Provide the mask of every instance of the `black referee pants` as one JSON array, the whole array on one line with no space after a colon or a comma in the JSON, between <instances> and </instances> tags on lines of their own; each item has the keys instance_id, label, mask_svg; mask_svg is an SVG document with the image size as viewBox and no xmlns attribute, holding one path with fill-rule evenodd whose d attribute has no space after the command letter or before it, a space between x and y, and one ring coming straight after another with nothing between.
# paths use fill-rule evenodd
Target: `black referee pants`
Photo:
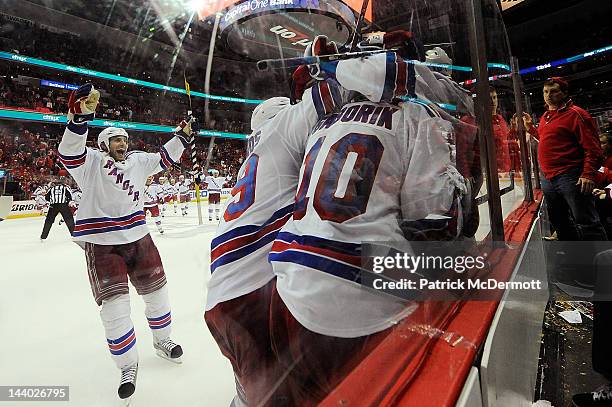
<instances>
[{"instance_id":1,"label":"black referee pants","mask_svg":"<svg viewBox=\"0 0 612 407\"><path fill-rule=\"evenodd\" d=\"M60 213L66 224L69 229L71 236L74 230L74 219L70 208L68 203L61 203L57 204L51 204L46 217L43 229L41 236L41 239L46 239L58 213Z\"/></svg>"}]
</instances>

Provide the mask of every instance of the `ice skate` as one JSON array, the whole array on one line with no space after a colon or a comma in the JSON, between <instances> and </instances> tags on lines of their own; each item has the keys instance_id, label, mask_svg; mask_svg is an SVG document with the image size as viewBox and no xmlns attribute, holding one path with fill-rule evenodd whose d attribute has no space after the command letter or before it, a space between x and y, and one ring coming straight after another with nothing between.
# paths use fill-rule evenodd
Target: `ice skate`
<instances>
[{"instance_id":1,"label":"ice skate","mask_svg":"<svg viewBox=\"0 0 612 407\"><path fill-rule=\"evenodd\" d=\"M131 397L135 391L135 387L137 374L138 370L138 364L131 366L127 367L121 370L121 379L120 384L118 390L118 394L121 399L125 401L125 406L129 406L131 401Z\"/></svg>"},{"instance_id":2,"label":"ice skate","mask_svg":"<svg viewBox=\"0 0 612 407\"><path fill-rule=\"evenodd\" d=\"M178 364L182 363L181 357L183 353L181 346L173 342L169 337L158 342L154 342L154 346L157 355L165 359Z\"/></svg>"}]
</instances>

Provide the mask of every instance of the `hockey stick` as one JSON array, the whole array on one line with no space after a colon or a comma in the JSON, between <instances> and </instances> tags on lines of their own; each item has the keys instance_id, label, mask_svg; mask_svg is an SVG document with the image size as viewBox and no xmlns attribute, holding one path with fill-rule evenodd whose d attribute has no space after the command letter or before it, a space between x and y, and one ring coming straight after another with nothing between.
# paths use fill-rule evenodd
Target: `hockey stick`
<instances>
[{"instance_id":1,"label":"hockey stick","mask_svg":"<svg viewBox=\"0 0 612 407\"><path fill-rule=\"evenodd\" d=\"M354 52L356 50L360 35L361 26L362 26L368 6L369 0L363 0L362 6L358 18L351 42L350 52Z\"/></svg>"},{"instance_id":2,"label":"hockey stick","mask_svg":"<svg viewBox=\"0 0 612 407\"><path fill-rule=\"evenodd\" d=\"M197 206L198 214L199 225L203 225L201 203L200 188L199 165L197 161L196 140L197 134L192 133L191 136L190 144L192 167L192 175L194 178L195 188L196 202ZM186 79L186 74L184 70L184 75L185 89L188 97L189 105L188 116L191 116L193 112L192 109L192 103L190 93L190 87Z\"/></svg>"},{"instance_id":3,"label":"hockey stick","mask_svg":"<svg viewBox=\"0 0 612 407\"><path fill-rule=\"evenodd\" d=\"M271 59L261 60L257 62L257 66L258 70L262 71L276 69L281 69L294 68L301 65L310 65L351 59L362 58L381 53L392 52L397 51L397 49L388 49L384 50L377 50L356 52L352 52L341 54L333 54L317 56L301 57L282 59Z\"/></svg>"}]
</instances>

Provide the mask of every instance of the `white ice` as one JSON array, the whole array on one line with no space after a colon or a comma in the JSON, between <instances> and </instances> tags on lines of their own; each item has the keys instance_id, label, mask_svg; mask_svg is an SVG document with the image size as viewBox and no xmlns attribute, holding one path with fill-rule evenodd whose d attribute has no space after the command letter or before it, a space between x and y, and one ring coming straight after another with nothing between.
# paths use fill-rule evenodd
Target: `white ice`
<instances>
[{"instance_id":1,"label":"white ice","mask_svg":"<svg viewBox=\"0 0 612 407\"><path fill-rule=\"evenodd\" d=\"M44 217L7 220L0 222L0 385L54 386L61 385L70 386L70 401L50 403L54 406L110 407L123 405L116 393L120 375L110 356L97 306L90 289L83 250L72 242L65 225L58 225L59 215L45 243L38 241L44 222ZM230 362L222 356L203 319L207 283L209 276L210 242L217 224L208 222L207 206L203 205L204 225L198 227L197 212L194 203L188 216L175 215L171 206L163 220L165 234L160 236L153 223L149 224L152 236L160 252L167 276L173 317L173 339L184 347L183 365L177 365L156 356L152 344L152 337L144 315L144 303L131 287L132 320L135 326L139 356L139 370L132 406L227 407L236 391ZM41 402L0 402L1 406L40 406Z\"/></svg>"},{"instance_id":2,"label":"white ice","mask_svg":"<svg viewBox=\"0 0 612 407\"><path fill-rule=\"evenodd\" d=\"M119 374L110 357L98 311L90 290L83 251L71 241L65 225L58 226L59 215L47 241L39 243L44 217L0 221L0 339L0 385L70 385L70 402L54 402L53 406L113 407L122 405L116 394ZM203 205L204 225L198 226L197 211L193 203L189 215L184 218L169 206L163 219L165 234L160 236L153 223L148 224L152 236L160 252L167 276L173 317L173 339L182 345L185 353L182 365L176 365L155 356L150 332L144 316L144 304L132 288L132 318L135 325L140 362L136 391L132 406L227 407L236 391L230 364L221 354L203 320L206 286L209 276L210 242L217 224L208 222L207 206ZM501 198L504 217L519 205L523 198L522 182L518 181L515 190ZM487 203L479 207L481 218L477 239L482 239L490 230ZM16 406L40 406L39 402L18 402ZM503 180L501 187L507 186L509 181Z\"/></svg>"}]
</instances>

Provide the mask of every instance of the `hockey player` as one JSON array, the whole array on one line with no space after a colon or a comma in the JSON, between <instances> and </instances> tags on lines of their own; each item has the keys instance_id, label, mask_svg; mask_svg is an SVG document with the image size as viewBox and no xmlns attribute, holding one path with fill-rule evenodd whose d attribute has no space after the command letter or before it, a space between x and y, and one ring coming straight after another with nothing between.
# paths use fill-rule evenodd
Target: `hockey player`
<instances>
[{"instance_id":1,"label":"hockey player","mask_svg":"<svg viewBox=\"0 0 612 407\"><path fill-rule=\"evenodd\" d=\"M47 189L44 184L42 184L36 188L33 193L33 198L35 202L37 210L39 210L41 215L45 215L48 209L49 205L45 198L46 192L47 194Z\"/></svg>"},{"instance_id":2,"label":"hockey player","mask_svg":"<svg viewBox=\"0 0 612 407\"><path fill-rule=\"evenodd\" d=\"M76 217L76 213L81 200L82 195L82 191L81 191L78 187L78 186L71 189L71 195L72 199L69 203L69 207L72 213L73 217L77 218ZM63 218L59 220L61 225L63 222Z\"/></svg>"},{"instance_id":3,"label":"hockey player","mask_svg":"<svg viewBox=\"0 0 612 407\"><path fill-rule=\"evenodd\" d=\"M395 324L413 312L418 305L361 287L355 280L361 270L361 242L398 241L404 239L403 225L426 219L438 219L447 225L449 234L455 238L460 230L451 229L456 219L452 215L465 188L464 180L455 167L452 123L443 118L442 112L425 104L410 102L394 104L357 101L344 106L340 112L330 114L316 125L308 138L293 214L278 233L269 256L277 279L272 294L270 312L270 331L273 351L288 370L287 382L296 406L316 406L350 371L349 360L353 362L384 337ZM395 67L388 65L384 81L374 73L364 77L383 94L396 91L400 86L391 80L410 76L410 68L399 61ZM340 79L343 61L337 64L336 78ZM392 56L381 54L367 59L373 61Z\"/></svg>"},{"instance_id":4,"label":"hockey player","mask_svg":"<svg viewBox=\"0 0 612 407\"><path fill-rule=\"evenodd\" d=\"M232 363L236 379L238 395L234 400L235 405L273 405L289 395L281 388L276 388L282 381L282 373L272 352L268 332L269 301L274 282L274 275L267 257L276 234L291 215L307 138L312 128L324 122L326 115L338 110L348 95L339 85L368 94L378 102L384 93L373 88L368 81L363 81L359 75L353 75L352 65L359 65L360 74L369 77L379 70L377 77L385 81L386 58L382 56L382 66L367 60L345 61L337 66L337 81L317 82L308 90L299 83L297 94L301 102L291 106L288 99L279 97L267 100L255 109L251 121L253 131L248 140L248 155L239 172L237 181L211 245L211 277L208 286L205 320L222 352ZM385 96L391 99L408 93L412 78L405 76ZM334 45L321 37L314 40L315 55L337 52ZM389 70L396 70L403 62L389 55ZM297 82L302 81L304 72L311 82L307 69L300 69L293 75ZM381 116L382 109L375 114L371 110L367 120ZM285 400L285 405L298 405Z\"/></svg>"},{"instance_id":5,"label":"hockey player","mask_svg":"<svg viewBox=\"0 0 612 407\"><path fill-rule=\"evenodd\" d=\"M175 178L171 178L168 185L167 192L170 197L170 201L173 205L174 209L174 213L177 214L178 200L178 186Z\"/></svg>"},{"instance_id":6,"label":"hockey player","mask_svg":"<svg viewBox=\"0 0 612 407\"><path fill-rule=\"evenodd\" d=\"M118 392L120 399L129 399L135 390L138 362L136 347L136 335L130 316L130 302L128 292L128 276L145 303L145 313L153 335L153 345L158 355L174 362L180 362L182 348L171 340L171 315L164 269L157 249L148 231L143 210L145 182L148 176L169 168L179 159L195 127L193 118L182 122L175 136L163 146L157 154L135 151L128 153L128 134L124 129L111 127L102 130L97 139L100 150L86 147L89 120L93 120L100 94L89 84L80 87L70 95L67 126L58 149L60 159L83 191L73 236L77 240L85 243L85 252L90 282L95 301L101 307L100 314L106 335L106 340L112 358L122 373Z\"/></svg>"},{"instance_id":7,"label":"hockey player","mask_svg":"<svg viewBox=\"0 0 612 407\"><path fill-rule=\"evenodd\" d=\"M73 216L77 216L76 215L82 196L82 191L77 186L72 192L72 201L70 202L70 206L72 210Z\"/></svg>"},{"instance_id":8,"label":"hockey player","mask_svg":"<svg viewBox=\"0 0 612 407\"><path fill-rule=\"evenodd\" d=\"M210 175L206 176L204 180L207 186L208 196L208 203L209 221L213 221L213 211L214 211L216 220L219 221L220 205L221 192L223 187L230 179L229 177L219 177L219 171L215 169L210 169L209 171Z\"/></svg>"},{"instance_id":9,"label":"hockey player","mask_svg":"<svg viewBox=\"0 0 612 407\"><path fill-rule=\"evenodd\" d=\"M187 216L189 202L191 201L190 192L190 186L192 182L190 179L186 179L184 175L179 175L179 181L177 185L178 192L179 196L179 200L181 205L181 210L182 216Z\"/></svg>"},{"instance_id":10,"label":"hockey player","mask_svg":"<svg viewBox=\"0 0 612 407\"><path fill-rule=\"evenodd\" d=\"M171 201L170 190L170 184L168 178L164 176L160 176L159 179L159 183L161 191L161 194L162 200L160 204L161 206L161 216L164 217L165 215L166 208L166 204L170 202Z\"/></svg>"},{"instance_id":11,"label":"hockey player","mask_svg":"<svg viewBox=\"0 0 612 407\"><path fill-rule=\"evenodd\" d=\"M163 192L160 185L154 182L154 176L149 176L146 181L144 193L145 196L144 207L145 216L147 212L149 212L160 234L164 233L161 223L159 204L161 202L163 202Z\"/></svg>"}]
</instances>

